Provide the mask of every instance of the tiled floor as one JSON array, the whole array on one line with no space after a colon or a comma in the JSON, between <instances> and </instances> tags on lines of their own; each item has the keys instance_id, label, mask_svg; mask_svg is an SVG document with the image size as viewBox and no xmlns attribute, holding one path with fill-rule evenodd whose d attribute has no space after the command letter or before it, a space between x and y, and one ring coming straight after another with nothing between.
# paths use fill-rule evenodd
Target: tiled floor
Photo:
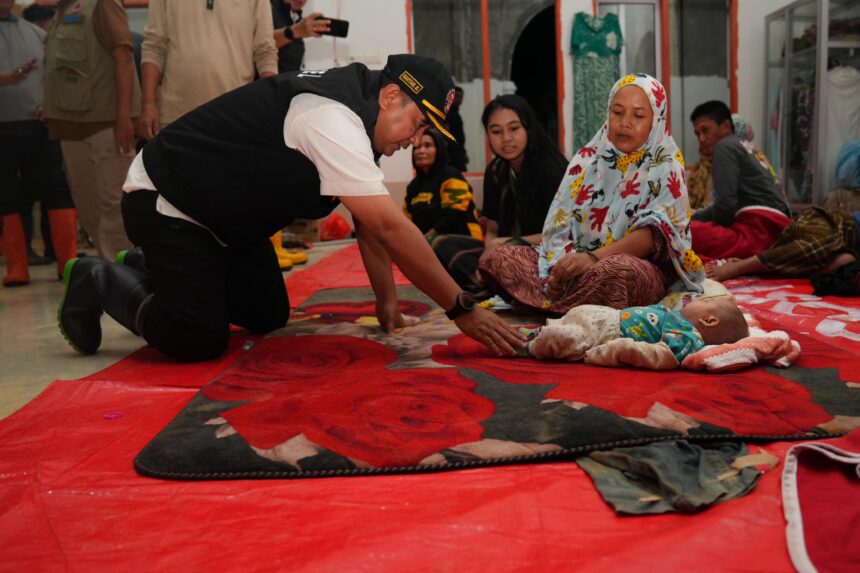
<instances>
[{"instance_id":1,"label":"tiled floor","mask_svg":"<svg viewBox=\"0 0 860 573\"><path fill-rule=\"evenodd\" d=\"M88 356L79 355L67 343L57 328L57 308L64 289L61 282L57 280L55 265L30 266L31 283L27 286L11 288L0 287L0 419L12 414L35 397L55 379L76 379L99 371L145 345L144 341L131 333L106 316L102 318L103 340L99 353ZM309 251L310 262L294 268L307 268L325 255L344 246L345 240L319 244ZM5 261L0 255L0 275L5 275Z\"/></svg>"}]
</instances>

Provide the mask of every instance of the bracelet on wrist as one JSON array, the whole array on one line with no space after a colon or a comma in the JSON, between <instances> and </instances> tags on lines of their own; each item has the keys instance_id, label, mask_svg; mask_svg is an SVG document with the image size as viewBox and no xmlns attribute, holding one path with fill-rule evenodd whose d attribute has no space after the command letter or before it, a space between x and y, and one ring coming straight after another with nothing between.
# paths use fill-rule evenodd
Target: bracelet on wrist
<instances>
[{"instance_id":1,"label":"bracelet on wrist","mask_svg":"<svg viewBox=\"0 0 860 573\"><path fill-rule=\"evenodd\" d=\"M599 258L594 252L590 251L584 251L588 256L592 258L594 262L599 262L600 260Z\"/></svg>"},{"instance_id":2,"label":"bracelet on wrist","mask_svg":"<svg viewBox=\"0 0 860 573\"><path fill-rule=\"evenodd\" d=\"M451 320L452 320L466 313L468 313L474 310L476 306L476 301L474 297L471 293L462 290L455 299L455 303L453 307L445 312L446 316Z\"/></svg>"}]
</instances>

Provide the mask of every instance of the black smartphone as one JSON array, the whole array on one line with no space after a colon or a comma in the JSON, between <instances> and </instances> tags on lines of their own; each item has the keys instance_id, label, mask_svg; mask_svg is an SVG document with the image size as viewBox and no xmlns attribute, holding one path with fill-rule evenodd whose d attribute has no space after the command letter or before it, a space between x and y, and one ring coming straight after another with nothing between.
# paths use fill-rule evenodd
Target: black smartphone
<instances>
[{"instance_id":1,"label":"black smartphone","mask_svg":"<svg viewBox=\"0 0 860 573\"><path fill-rule=\"evenodd\" d=\"M345 20L323 17L322 18L330 21L330 30L327 32L323 32L323 35L329 35L343 38L347 37L349 26L349 21Z\"/></svg>"}]
</instances>

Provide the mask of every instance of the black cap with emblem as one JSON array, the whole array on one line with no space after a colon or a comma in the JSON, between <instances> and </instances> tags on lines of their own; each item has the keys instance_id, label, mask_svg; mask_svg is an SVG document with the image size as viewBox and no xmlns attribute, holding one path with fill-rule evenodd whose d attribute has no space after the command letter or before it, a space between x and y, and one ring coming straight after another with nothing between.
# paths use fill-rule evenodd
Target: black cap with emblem
<instances>
[{"instance_id":1,"label":"black cap with emblem","mask_svg":"<svg viewBox=\"0 0 860 573\"><path fill-rule=\"evenodd\" d=\"M418 106L432 125L452 141L457 141L445 126L447 116L454 99L454 81L442 63L434 58L409 54L390 55L382 74L395 82Z\"/></svg>"}]
</instances>

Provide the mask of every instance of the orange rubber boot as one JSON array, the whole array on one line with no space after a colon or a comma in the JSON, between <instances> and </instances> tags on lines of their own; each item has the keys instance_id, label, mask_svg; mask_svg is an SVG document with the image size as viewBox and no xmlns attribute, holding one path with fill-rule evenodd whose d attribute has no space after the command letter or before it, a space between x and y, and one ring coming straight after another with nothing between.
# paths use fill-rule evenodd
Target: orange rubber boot
<instances>
[{"instance_id":1,"label":"orange rubber boot","mask_svg":"<svg viewBox=\"0 0 860 573\"><path fill-rule=\"evenodd\" d=\"M71 259L77 257L77 220L75 208L49 210L48 213L51 238L57 261L57 271L59 279L62 280L65 264Z\"/></svg>"},{"instance_id":2,"label":"orange rubber boot","mask_svg":"<svg viewBox=\"0 0 860 573\"><path fill-rule=\"evenodd\" d=\"M18 213L3 216L3 231L0 237L0 247L6 259L6 275L3 279L4 286L11 287L29 284L28 259L28 254L25 236L21 219Z\"/></svg>"}]
</instances>

